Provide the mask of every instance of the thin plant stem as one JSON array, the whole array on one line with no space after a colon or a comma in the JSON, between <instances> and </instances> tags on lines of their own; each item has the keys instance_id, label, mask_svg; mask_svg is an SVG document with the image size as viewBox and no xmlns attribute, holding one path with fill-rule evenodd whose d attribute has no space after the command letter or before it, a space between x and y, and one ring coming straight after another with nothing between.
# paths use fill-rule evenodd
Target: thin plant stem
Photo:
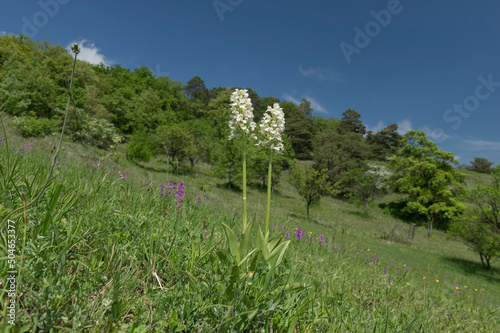
<instances>
[{"instance_id":1,"label":"thin plant stem","mask_svg":"<svg viewBox=\"0 0 500 333\"><path fill-rule=\"evenodd\" d=\"M243 233L246 228L247 222L247 204L246 199L247 201L246 194L246 136L244 136L243 139L243 190L243 217L242 231Z\"/></svg>"},{"instance_id":2,"label":"thin plant stem","mask_svg":"<svg viewBox=\"0 0 500 333\"><path fill-rule=\"evenodd\" d=\"M272 158L273 154L272 149L270 149L269 160L268 173L267 194L267 199L266 216L265 231L264 235L266 236L267 235L269 231L270 211L271 191L271 187L272 167Z\"/></svg>"},{"instance_id":3,"label":"thin plant stem","mask_svg":"<svg viewBox=\"0 0 500 333\"><path fill-rule=\"evenodd\" d=\"M74 61L71 76L69 87L69 92L67 105L64 119L60 137L57 147L52 159L52 165L46 180L40 191L32 201L27 204L23 207L20 207L10 212L3 220L3 222L7 221L9 217L16 213L20 210L25 209L38 201L39 199L45 191L51 179L61 145L62 145L62 141L66 126L68 113L69 113L69 108L71 100L72 87L77 58L79 51L76 44L75 45L76 49L74 57ZM3 119L2 124L3 126Z\"/></svg>"}]
</instances>

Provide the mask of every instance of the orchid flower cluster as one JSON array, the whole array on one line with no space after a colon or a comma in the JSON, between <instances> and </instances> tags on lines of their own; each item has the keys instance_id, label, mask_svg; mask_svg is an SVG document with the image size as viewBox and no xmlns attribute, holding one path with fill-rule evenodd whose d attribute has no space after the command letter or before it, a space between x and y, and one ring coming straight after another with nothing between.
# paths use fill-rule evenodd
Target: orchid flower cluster
<instances>
[{"instance_id":1,"label":"orchid flower cluster","mask_svg":"<svg viewBox=\"0 0 500 333\"><path fill-rule=\"evenodd\" d=\"M177 204L178 213L180 216L180 211L182 201L183 203L184 191L184 186L183 182L179 182L177 188L175 196L176 197L175 202L179 204Z\"/></svg>"},{"instance_id":2,"label":"orchid flower cluster","mask_svg":"<svg viewBox=\"0 0 500 333\"><path fill-rule=\"evenodd\" d=\"M166 185L163 183L162 182L159 186L159 195L161 196L165 195L168 196L172 193L174 186L175 188L175 183L171 181L169 181Z\"/></svg>"},{"instance_id":3,"label":"orchid flower cluster","mask_svg":"<svg viewBox=\"0 0 500 333\"><path fill-rule=\"evenodd\" d=\"M299 225L296 229L296 231L295 235L300 242L305 234L305 231L302 230L300 226Z\"/></svg>"},{"instance_id":4,"label":"orchid flower cluster","mask_svg":"<svg viewBox=\"0 0 500 333\"><path fill-rule=\"evenodd\" d=\"M263 140L259 140L258 145L267 146L279 152L283 150L284 146L282 142L281 135L284 131L285 127L285 123L284 114L282 109L278 103L274 103L273 107L269 106L266 112L263 116L263 118L260 124L260 132L264 139Z\"/></svg>"},{"instance_id":5,"label":"orchid flower cluster","mask_svg":"<svg viewBox=\"0 0 500 333\"><path fill-rule=\"evenodd\" d=\"M241 137L242 131L245 135L249 135L256 140L255 134L250 134L256 129L256 124L253 120L253 109L251 101L248 94L247 90L240 89L236 89L231 96L231 106L233 117L229 122L229 126L231 130L231 135L230 133L229 140L235 137Z\"/></svg>"}]
</instances>

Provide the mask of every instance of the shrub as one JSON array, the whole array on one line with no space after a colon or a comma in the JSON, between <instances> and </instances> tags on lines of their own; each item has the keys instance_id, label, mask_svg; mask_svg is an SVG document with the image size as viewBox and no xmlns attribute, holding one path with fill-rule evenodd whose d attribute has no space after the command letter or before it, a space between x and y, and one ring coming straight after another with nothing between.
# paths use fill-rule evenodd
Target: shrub
<instances>
[{"instance_id":1,"label":"shrub","mask_svg":"<svg viewBox=\"0 0 500 333\"><path fill-rule=\"evenodd\" d=\"M29 116L17 118L13 121L17 129L23 137L39 137L51 134L53 130L56 126L56 121L50 119L44 118L40 118Z\"/></svg>"},{"instance_id":2,"label":"shrub","mask_svg":"<svg viewBox=\"0 0 500 333\"><path fill-rule=\"evenodd\" d=\"M127 158L129 159L147 162L155 156L157 145L155 138L142 132L143 131L139 131L134 133L130 142L126 149Z\"/></svg>"}]
</instances>

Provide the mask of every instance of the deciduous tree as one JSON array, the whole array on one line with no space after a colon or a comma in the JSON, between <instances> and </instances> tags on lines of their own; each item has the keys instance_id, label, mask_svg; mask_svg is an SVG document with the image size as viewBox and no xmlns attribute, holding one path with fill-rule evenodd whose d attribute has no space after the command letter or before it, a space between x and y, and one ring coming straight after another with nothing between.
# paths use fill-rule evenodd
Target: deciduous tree
<instances>
[{"instance_id":1,"label":"deciduous tree","mask_svg":"<svg viewBox=\"0 0 500 333\"><path fill-rule=\"evenodd\" d=\"M401 149L389 161L395 175L395 188L407 196L407 202L403 212L426 217L428 221L429 236L431 235L434 221L441 229L447 229L449 222L464 210L465 206L457 197L456 189L460 189L465 178L464 174L460 173L453 165L458 164L452 153L440 151L435 143L427 139L424 132L418 131L411 131L406 133L400 143Z\"/></svg>"},{"instance_id":2,"label":"deciduous tree","mask_svg":"<svg viewBox=\"0 0 500 333\"><path fill-rule=\"evenodd\" d=\"M495 174L493 183L488 185L479 185L466 193L465 198L469 204L463 215L455 219L452 224L451 229L452 233L456 234L474 251L480 255L481 261L484 267L491 268L490 262L493 257L500 255L500 172Z\"/></svg>"},{"instance_id":3,"label":"deciduous tree","mask_svg":"<svg viewBox=\"0 0 500 333\"><path fill-rule=\"evenodd\" d=\"M309 218L310 207L314 205L319 204L322 196L328 193L332 193L332 189L327 183L328 176L327 173L328 169L316 170L309 166L305 166L305 168L296 165L292 170L289 180L292 185L296 188L302 198L306 201L307 211L307 218Z\"/></svg>"}]
</instances>

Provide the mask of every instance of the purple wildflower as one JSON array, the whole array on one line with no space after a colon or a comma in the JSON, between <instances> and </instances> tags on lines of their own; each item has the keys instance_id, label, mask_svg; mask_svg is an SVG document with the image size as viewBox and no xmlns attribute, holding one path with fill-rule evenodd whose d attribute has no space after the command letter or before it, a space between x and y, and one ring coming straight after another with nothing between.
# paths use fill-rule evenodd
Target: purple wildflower
<instances>
[{"instance_id":1,"label":"purple wildflower","mask_svg":"<svg viewBox=\"0 0 500 333\"><path fill-rule=\"evenodd\" d=\"M56 161L55 166L58 167L59 163L59 161Z\"/></svg>"},{"instance_id":2,"label":"purple wildflower","mask_svg":"<svg viewBox=\"0 0 500 333\"><path fill-rule=\"evenodd\" d=\"M305 233L306 232L302 231L301 227L299 225L296 230L295 236L296 236L299 241L301 241Z\"/></svg>"},{"instance_id":3,"label":"purple wildflower","mask_svg":"<svg viewBox=\"0 0 500 333\"><path fill-rule=\"evenodd\" d=\"M319 246L321 246L321 245L324 241L324 236L325 235L321 234L319 236Z\"/></svg>"},{"instance_id":4,"label":"purple wildflower","mask_svg":"<svg viewBox=\"0 0 500 333\"><path fill-rule=\"evenodd\" d=\"M290 234L288 231L286 232L284 237L287 239L290 238Z\"/></svg>"},{"instance_id":5,"label":"purple wildflower","mask_svg":"<svg viewBox=\"0 0 500 333\"><path fill-rule=\"evenodd\" d=\"M159 186L159 195L161 196L163 195L165 186L164 183L160 183Z\"/></svg>"},{"instance_id":6,"label":"purple wildflower","mask_svg":"<svg viewBox=\"0 0 500 333\"><path fill-rule=\"evenodd\" d=\"M201 196L198 196L197 199L196 206L198 206L201 201Z\"/></svg>"},{"instance_id":7,"label":"purple wildflower","mask_svg":"<svg viewBox=\"0 0 500 333\"><path fill-rule=\"evenodd\" d=\"M32 149L33 147L33 140L30 140L30 141L27 148L28 150L28 151ZM1 138L0 141L1 143Z\"/></svg>"},{"instance_id":8,"label":"purple wildflower","mask_svg":"<svg viewBox=\"0 0 500 333\"><path fill-rule=\"evenodd\" d=\"M94 164L94 169L96 170L98 167L99 166L97 162Z\"/></svg>"},{"instance_id":9,"label":"purple wildflower","mask_svg":"<svg viewBox=\"0 0 500 333\"><path fill-rule=\"evenodd\" d=\"M178 204L177 206L178 212L179 216L180 215L180 211L181 203L183 202L184 192L184 186L183 182L179 182L177 187L175 197L176 197L175 202L179 203Z\"/></svg>"},{"instance_id":10,"label":"purple wildflower","mask_svg":"<svg viewBox=\"0 0 500 333\"><path fill-rule=\"evenodd\" d=\"M177 187L175 197L176 197L175 202L181 203L183 202L182 200L184 196L184 186L183 182L179 182Z\"/></svg>"},{"instance_id":11,"label":"purple wildflower","mask_svg":"<svg viewBox=\"0 0 500 333\"><path fill-rule=\"evenodd\" d=\"M377 257L375 256L373 259L373 264L375 265L377 261Z\"/></svg>"},{"instance_id":12,"label":"purple wildflower","mask_svg":"<svg viewBox=\"0 0 500 333\"><path fill-rule=\"evenodd\" d=\"M124 181L126 178L126 172L124 172L119 176L121 176L121 180Z\"/></svg>"},{"instance_id":13,"label":"purple wildflower","mask_svg":"<svg viewBox=\"0 0 500 333\"><path fill-rule=\"evenodd\" d=\"M171 181L169 181L165 187L165 193L166 195L170 195L172 191L172 190L175 186L175 183Z\"/></svg>"},{"instance_id":14,"label":"purple wildflower","mask_svg":"<svg viewBox=\"0 0 500 333\"><path fill-rule=\"evenodd\" d=\"M313 243L312 242L312 238L310 235L309 240L309 244Z\"/></svg>"},{"instance_id":15,"label":"purple wildflower","mask_svg":"<svg viewBox=\"0 0 500 333\"><path fill-rule=\"evenodd\" d=\"M278 231L281 231L282 230L282 226L278 226Z\"/></svg>"},{"instance_id":16,"label":"purple wildflower","mask_svg":"<svg viewBox=\"0 0 500 333\"><path fill-rule=\"evenodd\" d=\"M334 250L334 252L338 252L339 250L339 248L337 246Z\"/></svg>"}]
</instances>

